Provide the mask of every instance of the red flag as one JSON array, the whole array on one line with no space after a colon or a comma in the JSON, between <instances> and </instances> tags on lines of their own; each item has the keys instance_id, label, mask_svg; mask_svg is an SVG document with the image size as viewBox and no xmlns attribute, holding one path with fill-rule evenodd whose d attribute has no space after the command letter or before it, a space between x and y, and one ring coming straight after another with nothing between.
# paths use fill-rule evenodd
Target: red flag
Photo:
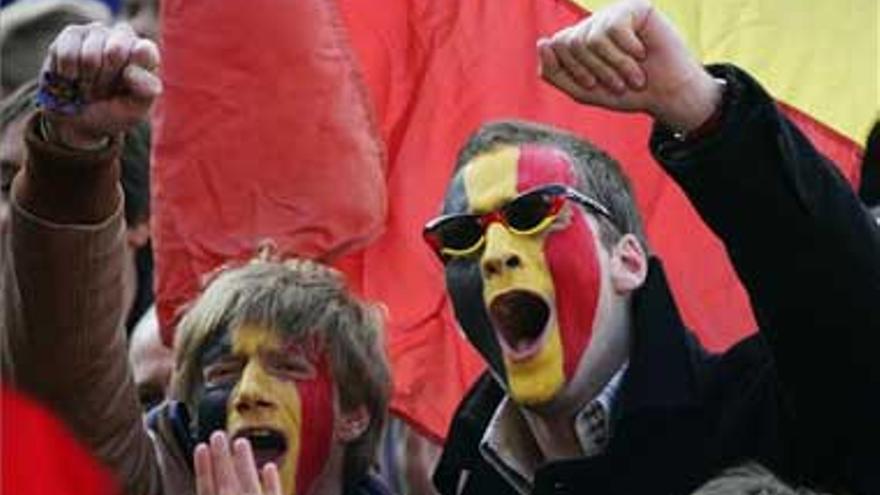
<instances>
[{"instance_id":1,"label":"red flag","mask_svg":"<svg viewBox=\"0 0 880 495\"><path fill-rule=\"evenodd\" d=\"M262 240L273 239L282 253L329 259L361 247L381 232L386 212L383 148L373 124L372 106L366 102L366 92L351 60L352 56L334 2L322 0L287 2L252 0L245 2L193 2L170 0L162 4L162 76L165 89L154 119L153 193L154 197L153 232L157 263L157 302L164 340L170 342L175 312L198 292L200 276L229 260L251 257Z\"/></svg>"}]
</instances>

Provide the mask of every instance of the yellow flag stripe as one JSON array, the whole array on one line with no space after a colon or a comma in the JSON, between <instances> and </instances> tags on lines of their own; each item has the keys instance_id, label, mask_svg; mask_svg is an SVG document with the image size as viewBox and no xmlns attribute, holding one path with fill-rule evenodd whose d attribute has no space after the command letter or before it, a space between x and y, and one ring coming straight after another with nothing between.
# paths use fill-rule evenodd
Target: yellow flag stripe
<instances>
[{"instance_id":1,"label":"yellow flag stripe","mask_svg":"<svg viewBox=\"0 0 880 495\"><path fill-rule=\"evenodd\" d=\"M785 102L860 144L864 141L871 126L880 114L880 5L877 0L779 0L765 1L743 0L655 0L653 4L670 17L682 32L694 52L706 63L732 62L746 69L758 78L777 99ZM612 0L571 0L589 12L613 2Z\"/></svg>"}]
</instances>

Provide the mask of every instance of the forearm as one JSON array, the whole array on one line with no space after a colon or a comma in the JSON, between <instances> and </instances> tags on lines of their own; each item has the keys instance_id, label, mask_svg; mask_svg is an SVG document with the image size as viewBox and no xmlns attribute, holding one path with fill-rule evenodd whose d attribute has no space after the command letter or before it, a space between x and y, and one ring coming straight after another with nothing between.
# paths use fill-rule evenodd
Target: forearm
<instances>
[{"instance_id":1,"label":"forearm","mask_svg":"<svg viewBox=\"0 0 880 495\"><path fill-rule=\"evenodd\" d=\"M654 154L681 186L705 222L721 238L740 277L748 291L755 314L788 377L793 377L811 366L813 371L825 370L823 381L831 381L856 373L876 377L877 365L870 351L880 320L880 231L836 168L816 151L806 138L781 114L772 99L757 84L740 71L731 68L721 70L729 79L722 117L713 133L693 142L678 142L670 129L656 127L651 141ZM816 367L816 362L824 362L828 366Z\"/></svg>"},{"instance_id":2,"label":"forearm","mask_svg":"<svg viewBox=\"0 0 880 495\"><path fill-rule=\"evenodd\" d=\"M48 222L61 225L85 225L99 223L107 219L119 208L121 197L117 190L120 171L118 166L119 138L113 138L94 151L75 150L58 142L52 142L45 134L50 132L42 122L43 114L37 113L28 125L25 137L29 152L28 162L14 182L12 192L14 201L24 210Z\"/></svg>"},{"instance_id":3,"label":"forearm","mask_svg":"<svg viewBox=\"0 0 880 495\"><path fill-rule=\"evenodd\" d=\"M122 276L125 251L116 144L96 152L73 152L44 141L33 121L28 133L29 161L13 183L12 225L9 234L4 282L5 338L15 383L50 406L105 464L109 465L134 493L150 493L157 477L150 441L144 430L127 360L125 338L122 328Z\"/></svg>"}]
</instances>

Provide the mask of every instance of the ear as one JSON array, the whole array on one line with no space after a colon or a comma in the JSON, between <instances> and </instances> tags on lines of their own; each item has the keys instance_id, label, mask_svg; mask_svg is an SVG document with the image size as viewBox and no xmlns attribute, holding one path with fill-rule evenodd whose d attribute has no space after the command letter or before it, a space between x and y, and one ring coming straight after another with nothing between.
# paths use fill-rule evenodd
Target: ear
<instances>
[{"instance_id":1,"label":"ear","mask_svg":"<svg viewBox=\"0 0 880 495\"><path fill-rule=\"evenodd\" d=\"M648 259L641 242L632 234L625 234L611 250L610 263L610 275L613 288L619 293L629 293L641 287L647 275Z\"/></svg>"},{"instance_id":2,"label":"ear","mask_svg":"<svg viewBox=\"0 0 880 495\"><path fill-rule=\"evenodd\" d=\"M371 416L367 406L362 404L348 411L341 411L337 418L335 427L337 439L344 443L355 441L365 433L371 422Z\"/></svg>"}]
</instances>

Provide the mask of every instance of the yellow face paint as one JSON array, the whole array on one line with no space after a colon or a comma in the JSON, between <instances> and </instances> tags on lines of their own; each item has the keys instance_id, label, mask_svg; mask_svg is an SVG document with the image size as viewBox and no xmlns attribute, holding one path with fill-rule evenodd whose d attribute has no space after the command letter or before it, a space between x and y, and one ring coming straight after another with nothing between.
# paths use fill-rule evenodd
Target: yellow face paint
<instances>
[{"instance_id":1,"label":"yellow face paint","mask_svg":"<svg viewBox=\"0 0 880 495\"><path fill-rule=\"evenodd\" d=\"M227 410L227 431L231 437L249 429L269 429L282 433L286 441L287 449L282 458L274 460L278 467L284 493L290 495L297 494L296 478L301 445L302 405L300 396L295 381L279 378L275 371L276 361L285 354L279 333L259 326L244 326L237 329L232 335L232 354L243 361L241 377L231 394ZM254 445L255 454L260 462L258 447Z\"/></svg>"},{"instance_id":2,"label":"yellow face paint","mask_svg":"<svg viewBox=\"0 0 880 495\"><path fill-rule=\"evenodd\" d=\"M554 283L545 258L544 249L545 232L532 235L520 235L512 233L500 223L494 223L487 228L485 246L479 260L482 266L483 300L489 314L492 303L500 296L519 291L541 299L551 312L542 334L530 349L524 352L506 338L495 324L495 336L501 347L510 395L516 401L523 404L542 404L552 399L565 384L563 364L563 352L558 325L552 311L555 305ZM506 146L478 156L464 168L464 183L471 213L484 213L502 206L520 194L517 184L520 150L516 147ZM518 263L514 269L509 269L506 261L515 257ZM498 270L486 269L489 265L497 266Z\"/></svg>"}]
</instances>

